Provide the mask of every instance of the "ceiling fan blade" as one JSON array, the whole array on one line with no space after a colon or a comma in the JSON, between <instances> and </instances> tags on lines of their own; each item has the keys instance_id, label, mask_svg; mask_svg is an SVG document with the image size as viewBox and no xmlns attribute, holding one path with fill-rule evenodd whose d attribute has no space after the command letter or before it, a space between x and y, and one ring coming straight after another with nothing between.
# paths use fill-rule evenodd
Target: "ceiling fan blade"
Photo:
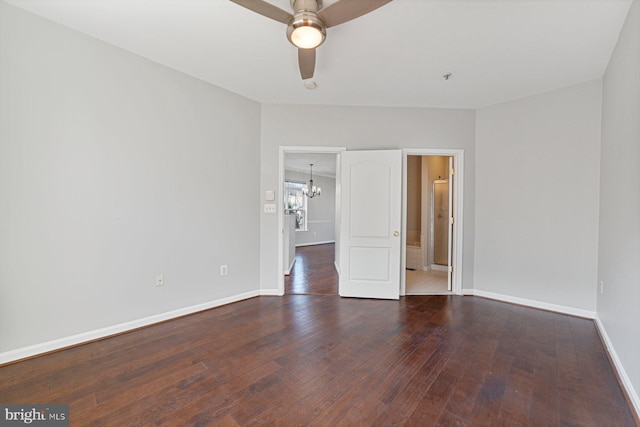
<instances>
[{"instance_id":1,"label":"ceiling fan blade","mask_svg":"<svg viewBox=\"0 0 640 427\"><path fill-rule=\"evenodd\" d=\"M292 14L277 7L263 0L231 0L231 1L252 11L264 16L285 24L288 25L293 16Z\"/></svg>"},{"instance_id":2,"label":"ceiling fan blade","mask_svg":"<svg viewBox=\"0 0 640 427\"><path fill-rule=\"evenodd\" d=\"M298 49L298 56L300 72L302 79L308 79L313 77L314 73L316 58L316 49Z\"/></svg>"},{"instance_id":3,"label":"ceiling fan blade","mask_svg":"<svg viewBox=\"0 0 640 427\"><path fill-rule=\"evenodd\" d=\"M319 11L317 14L327 28L335 26L354 19L366 14L388 3L393 0L341 0L326 7Z\"/></svg>"}]
</instances>

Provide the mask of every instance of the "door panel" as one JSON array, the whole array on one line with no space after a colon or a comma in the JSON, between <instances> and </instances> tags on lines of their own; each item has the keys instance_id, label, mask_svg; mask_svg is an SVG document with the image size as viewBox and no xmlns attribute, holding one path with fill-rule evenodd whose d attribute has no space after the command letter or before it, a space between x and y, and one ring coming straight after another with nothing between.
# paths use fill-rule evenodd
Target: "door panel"
<instances>
[{"instance_id":1,"label":"door panel","mask_svg":"<svg viewBox=\"0 0 640 427\"><path fill-rule=\"evenodd\" d=\"M382 206L381 203L386 203L390 198L390 170L386 164L373 164L366 161L350 165L350 187L357 190L351 192L351 212L350 217L351 237L377 237L384 238L388 236L390 231L390 209L388 205ZM372 216L372 212L377 213Z\"/></svg>"},{"instance_id":2,"label":"door panel","mask_svg":"<svg viewBox=\"0 0 640 427\"><path fill-rule=\"evenodd\" d=\"M399 233L401 222L401 180L402 158L400 150L386 150L382 151L347 151L341 155L341 202L340 273L339 292L341 296L349 297L398 299L400 280L400 248L401 240Z\"/></svg>"},{"instance_id":3,"label":"door panel","mask_svg":"<svg viewBox=\"0 0 640 427\"><path fill-rule=\"evenodd\" d=\"M389 248L363 247L350 247L351 266L350 271L350 280L388 281L390 274L389 268L390 254Z\"/></svg>"}]
</instances>

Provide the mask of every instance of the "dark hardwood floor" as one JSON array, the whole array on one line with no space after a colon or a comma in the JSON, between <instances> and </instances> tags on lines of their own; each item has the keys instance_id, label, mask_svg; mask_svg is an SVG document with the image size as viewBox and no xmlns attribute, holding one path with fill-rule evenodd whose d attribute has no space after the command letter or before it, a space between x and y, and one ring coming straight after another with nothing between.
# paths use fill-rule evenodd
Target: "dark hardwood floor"
<instances>
[{"instance_id":1,"label":"dark hardwood floor","mask_svg":"<svg viewBox=\"0 0 640 427\"><path fill-rule=\"evenodd\" d=\"M288 295L284 297L258 297L34 359L0 367L0 403L69 403L71 426L131 426L152 425L175 426L393 426L634 426L634 421L592 321L470 296L414 296L395 301L352 299L320 295Z\"/></svg>"},{"instance_id":2,"label":"dark hardwood floor","mask_svg":"<svg viewBox=\"0 0 640 427\"><path fill-rule=\"evenodd\" d=\"M285 294L322 295L338 295L338 275L335 269L334 263L335 257L335 243L300 247L296 248L296 260L290 276L285 276Z\"/></svg>"}]
</instances>

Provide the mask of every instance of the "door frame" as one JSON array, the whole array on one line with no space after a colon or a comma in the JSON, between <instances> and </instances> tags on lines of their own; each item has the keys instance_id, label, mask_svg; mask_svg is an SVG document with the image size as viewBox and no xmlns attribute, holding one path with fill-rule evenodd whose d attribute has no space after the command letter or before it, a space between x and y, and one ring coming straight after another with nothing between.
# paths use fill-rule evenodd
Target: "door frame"
<instances>
[{"instance_id":1,"label":"door frame","mask_svg":"<svg viewBox=\"0 0 640 427\"><path fill-rule=\"evenodd\" d=\"M281 296L285 295L284 261L283 257L284 245L283 237L284 231L284 210L282 205L285 176L284 162L286 153L291 153L320 154L334 154L339 155L346 150L346 147L330 147L308 146L279 146L278 187L276 193L276 210L278 214L278 264L277 273L278 295ZM340 185L336 176L336 186ZM338 217L333 220L338 220Z\"/></svg>"},{"instance_id":2,"label":"door frame","mask_svg":"<svg viewBox=\"0 0 640 427\"><path fill-rule=\"evenodd\" d=\"M463 220L464 154L464 150L460 149L403 149L402 216L401 267L400 296L406 296L406 231L407 209L407 155L428 156L442 156L453 157L453 166L455 170L455 174L453 180L453 215L455 219L453 227L453 243L452 264L453 268L452 279L452 293L458 295L462 295L463 226L464 222Z\"/></svg>"},{"instance_id":3,"label":"door frame","mask_svg":"<svg viewBox=\"0 0 640 427\"><path fill-rule=\"evenodd\" d=\"M455 218L452 261L454 268L452 276L452 292L457 295L462 295L463 228L464 162L464 149L448 149L404 148L402 152L403 168L402 177L402 200L401 265L400 296L406 296L406 225L407 203L407 155L432 156L447 156L452 157L456 173L453 181L454 201L453 214ZM305 153L334 154L339 155L348 149L344 147L297 146L279 146L278 184L277 193L278 231L278 261L276 282L278 286L278 295L284 295L283 234L284 211L280 205L283 196L284 178L284 159L286 153ZM336 186L341 185L336 178Z\"/></svg>"}]
</instances>

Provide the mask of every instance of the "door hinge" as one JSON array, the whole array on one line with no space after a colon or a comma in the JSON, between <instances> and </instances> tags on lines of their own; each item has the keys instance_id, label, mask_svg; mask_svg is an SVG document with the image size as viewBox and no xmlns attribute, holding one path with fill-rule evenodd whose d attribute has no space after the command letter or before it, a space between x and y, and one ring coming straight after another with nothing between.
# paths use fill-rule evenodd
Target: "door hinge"
<instances>
[{"instance_id":1,"label":"door hinge","mask_svg":"<svg viewBox=\"0 0 640 427\"><path fill-rule=\"evenodd\" d=\"M454 217L450 217L450 224L453 225L454 223Z\"/></svg>"},{"instance_id":2,"label":"door hinge","mask_svg":"<svg viewBox=\"0 0 640 427\"><path fill-rule=\"evenodd\" d=\"M453 266L449 266L448 268L448 272L451 273L453 272Z\"/></svg>"},{"instance_id":3,"label":"door hinge","mask_svg":"<svg viewBox=\"0 0 640 427\"><path fill-rule=\"evenodd\" d=\"M455 168L451 168L450 173L452 175L456 174L455 173Z\"/></svg>"}]
</instances>

